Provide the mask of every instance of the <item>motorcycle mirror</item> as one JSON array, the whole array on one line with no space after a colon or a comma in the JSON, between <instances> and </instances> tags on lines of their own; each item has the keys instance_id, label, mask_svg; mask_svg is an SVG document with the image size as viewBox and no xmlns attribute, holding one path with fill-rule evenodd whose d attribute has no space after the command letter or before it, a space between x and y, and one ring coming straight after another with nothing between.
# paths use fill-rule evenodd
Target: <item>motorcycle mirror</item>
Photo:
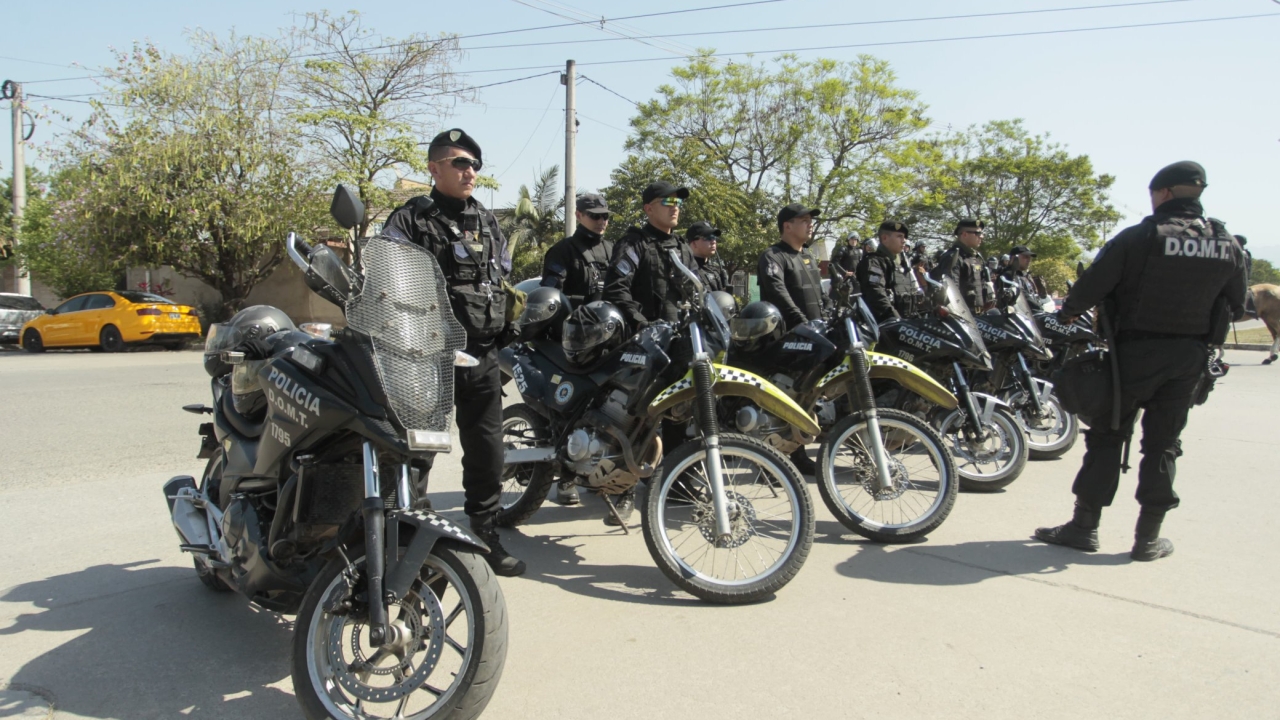
<instances>
[{"instance_id":1,"label":"motorcycle mirror","mask_svg":"<svg viewBox=\"0 0 1280 720\"><path fill-rule=\"evenodd\" d=\"M1083 273L1085 268L1085 267L1082 261L1078 261L1076 265L1076 276L1078 280Z\"/></svg>"},{"instance_id":2,"label":"motorcycle mirror","mask_svg":"<svg viewBox=\"0 0 1280 720\"><path fill-rule=\"evenodd\" d=\"M668 250L670 259L681 272L693 285L699 294L704 293L704 287L699 277L681 262L678 255L674 249Z\"/></svg>"},{"instance_id":3,"label":"motorcycle mirror","mask_svg":"<svg viewBox=\"0 0 1280 720\"><path fill-rule=\"evenodd\" d=\"M358 197L345 186L340 184L336 188L333 195L330 208L330 214L342 228L349 230L355 227L365 218L365 207Z\"/></svg>"}]
</instances>

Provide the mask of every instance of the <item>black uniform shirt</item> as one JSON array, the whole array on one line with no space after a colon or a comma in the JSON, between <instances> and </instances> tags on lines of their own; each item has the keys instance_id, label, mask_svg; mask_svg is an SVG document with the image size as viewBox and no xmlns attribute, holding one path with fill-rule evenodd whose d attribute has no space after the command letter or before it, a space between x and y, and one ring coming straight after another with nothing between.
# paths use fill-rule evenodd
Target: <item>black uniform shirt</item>
<instances>
[{"instance_id":1,"label":"black uniform shirt","mask_svg":"<svg viewBox=\"0 0 1280 720\"><path fill-rule=\"evenodd\" d=\"M559 288L575 305L602 299L606 272L612 257L614 243L602 239L602 236L579 225L573 235L558 242L546 252L543 265L541 286Z\"/></svg>"},{"instance_id":2,"label":"black uniform shirt","mask_svg":"<svg viewBox=\"0 0 1280 720\"><path fill-rule=\"evenodd\" d=\"M688 244L680 236L665 233L647 223L643 226L634 226L628 229L615 245L612 259L606 276L604 300L617 306L633 332L644 325L657 320L678 321L678 304L681 300L679 289L683 276L670 260L669 251L674 249L684 266L697 273L697 265Z\"/></svg>"},{"instance_id":3,"label":"black uniform shirt","mask_svg":"<svg viewBox=\"0 0 1280 720\"><path fill-rule=\"evenodd\" d=\"M958 241L939 256L937 264L929 273L934 280L941 281L947 276L953 279L972 310L979 313L990 303L994 302L994 298L990 297L985 284L991 277L980 253L963 245Z\"/></svg>"},{"instance_id":4,"label":"black uniform shirt","mask_svg":"<svg viewBox=\"0 0 1280 720\"><path fill-rule=\"evenodd\" d=\"M864 256L857 269L857 277L864 299L878 322L884 322L904 316L914 315L917 285L909 268L904 268L899 256L893 256L882 246L874 253Z\"/></svg>"},{"instance_id":5,"label":"black uniform shirt","mask_svg":"<svg viewBox=\"0 0 1280 720\"><path fill-rule=\"evenodd\" d=\"M788 329L803 322L822 318L826 300L821 290L821 281L818 258L807 248L798 251L781 241L763 252L758 262L757 271L761 300L774 304L782 314Z\"/></svg>"},{"instance_id":6,"label":"black uniform shirt","mask_svg":"<svg viewBox=\"0 0 1280 720\"><path fill-rule=\"evenodd\" d=\"M698 266L697 271L708 291L729 291L729 276L727 270L717 256L706 258L695 257Z\"/></svg>"}]
</instances>

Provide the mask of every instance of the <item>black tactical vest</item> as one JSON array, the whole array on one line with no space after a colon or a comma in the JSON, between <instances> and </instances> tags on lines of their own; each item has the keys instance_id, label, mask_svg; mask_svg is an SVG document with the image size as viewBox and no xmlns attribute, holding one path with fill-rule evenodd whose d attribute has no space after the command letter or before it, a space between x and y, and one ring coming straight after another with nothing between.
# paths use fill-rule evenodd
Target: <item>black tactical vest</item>
<instances>
[{"instance_id":1,"label":"black tactical vest","mask_svg":"<svg viewBox=\"0 0 1280 720\"><path fill-rule=\"evenodd\" d=\"M429 246L440 265L448 286L448 293L454 315L466 330L469 342L490 340L498 335L505 325L507 295L502 287L503 268L499 267L503 250L490 228L485 209L477 203L474 209L478 223L477 231L465 230L437 209L432 207L424 221L418 224L432 239Z\"/></svg>"},{"instance_id":2,"label":"black tactical vest","mask_svg":"<svg viewBox=\"0 0 1280 720\"><path fill-rule=\"evenodd\" d=\"M1179 335L1205 335L1210 329L1211 310L1215 300L1241 265L1241 251L1238 244L1220 222L1200 217L1168 217L1153 226L1147 241L1146 262L1133 308L1121 308L1121 328L1152 333Z\"/></svg>"}]
</instances>

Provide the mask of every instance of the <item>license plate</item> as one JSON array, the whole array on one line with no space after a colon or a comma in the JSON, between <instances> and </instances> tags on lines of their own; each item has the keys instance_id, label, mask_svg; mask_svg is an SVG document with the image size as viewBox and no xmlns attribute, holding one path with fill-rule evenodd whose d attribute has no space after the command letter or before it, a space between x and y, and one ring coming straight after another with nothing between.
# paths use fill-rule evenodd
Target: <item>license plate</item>
<instances>
[{"instance_id":1,"label":"license plate","mask_svg":"<svg viewBox=\"0 0 1280 720\"><path fill-rule=\"evenodd\" d=\"M181 317L180 313L172 312L174 313L169 313L169 317L172 319L178 319Z\"/></svg>"}]
</instances>

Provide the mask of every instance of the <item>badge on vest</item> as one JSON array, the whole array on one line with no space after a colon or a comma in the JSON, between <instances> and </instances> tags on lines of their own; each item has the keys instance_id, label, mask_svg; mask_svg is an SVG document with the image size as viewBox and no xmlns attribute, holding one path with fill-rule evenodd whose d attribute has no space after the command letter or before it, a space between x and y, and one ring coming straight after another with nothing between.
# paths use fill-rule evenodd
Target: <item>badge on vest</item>
<instances>
[{"instance_id":1,"label":"badge on vest","mask_svg":"<svg viewBox=\"0 0 1280 720\"><path fill-rule=\"evenodd\" d=\"M1185 239L1173 237L1165 237L1165 256L1195 257L1202 258L1228 260L1233 259L1230 250L1233 240L1209 238L1191 238Z\"/></svg>"}]
</instances>

